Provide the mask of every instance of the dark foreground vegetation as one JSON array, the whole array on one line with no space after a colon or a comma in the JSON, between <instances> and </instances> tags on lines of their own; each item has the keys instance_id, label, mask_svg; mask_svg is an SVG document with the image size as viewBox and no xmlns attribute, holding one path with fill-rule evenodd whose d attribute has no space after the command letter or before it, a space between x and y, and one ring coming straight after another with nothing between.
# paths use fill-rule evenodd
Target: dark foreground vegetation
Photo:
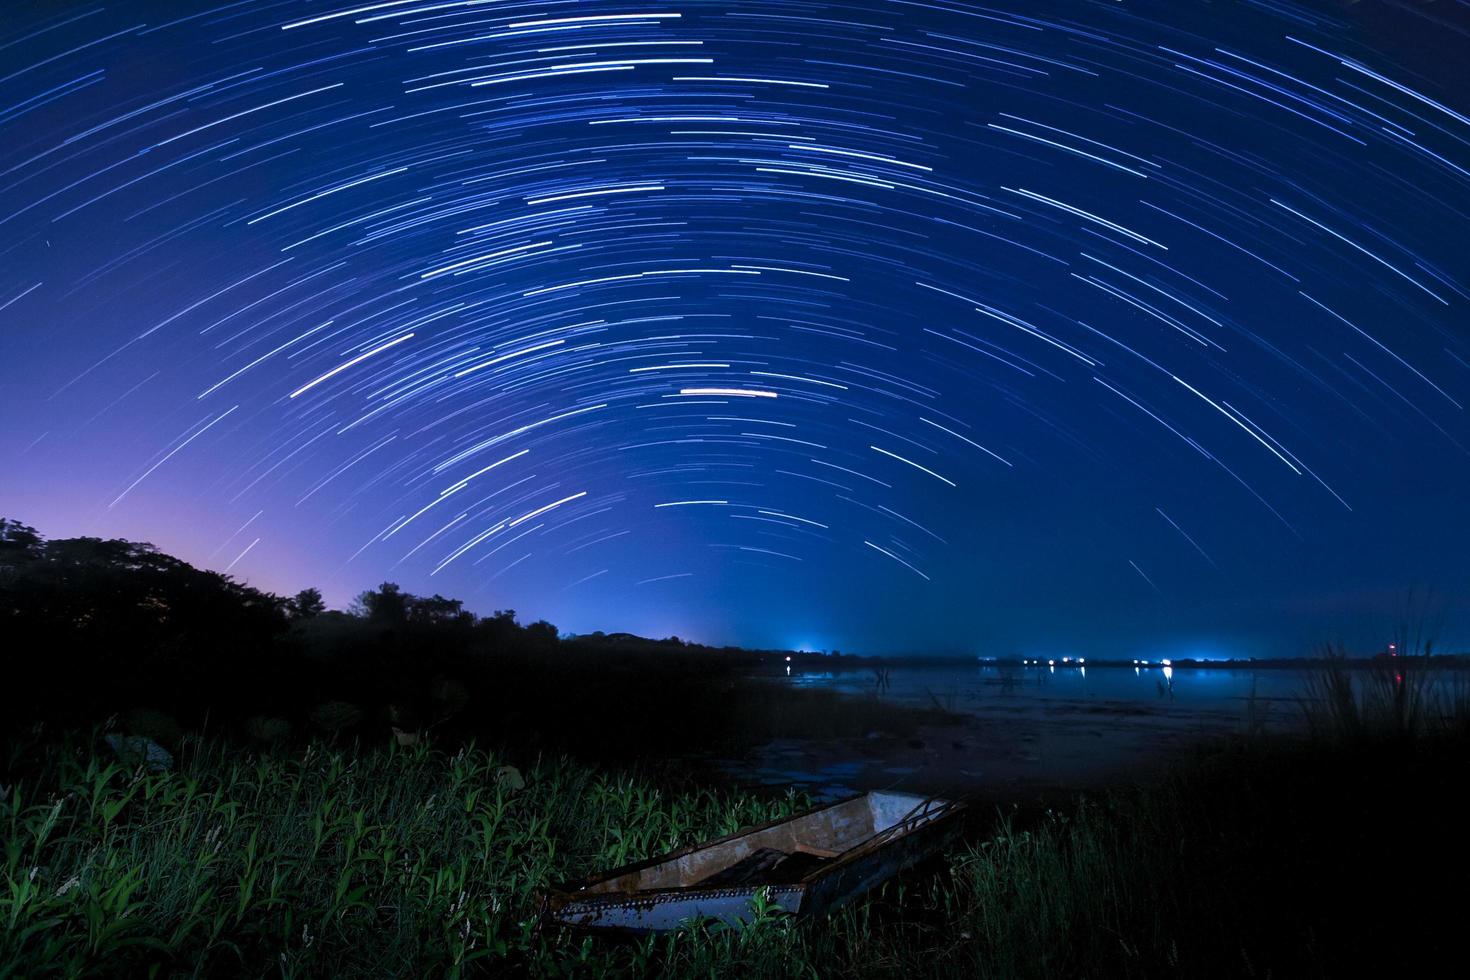
<instances>
[{"instance_id":1,"label":"dark foreground vegetation","mask_svg":"<svg viewBox=\"0 0 1470 980\"><path fill-rule=\"evenodd\" d=\"M650 940L594 939L536 926L539 888L794 811L808 801L713 783L693 766L635 762L678 753L761 719L759 731L854 725L833 701L826 716L761 685L745 684L741 657L674 645L560 641L548 627L519 627L510 616L478 620L443 598L420 599L386 588L364 595L357 615L324 613L308 594L286 602L126 542L44 542L13 524L0 529L0 640L10 697L0 776L0 976L344 976L532 975L1096 977L1437 975L1461 958L1459 934L1470 853L1460 798L1470 781L1470 717L1460 671L1444 678L1422 657L1353 672L1331 659L1302 703L1308 723L1299 737L1253 735L1203 748L1154 781L1047 808L977 808L960 846L826 920L802 923L766 914L742 930L701 926ZM671 691L689 699L671 730L645 715ZM166 764L148 754L155 742L171 753ZM604 707L625 694L637 710Z\"/></svg>"},{"instance_id":2,"label":"dark foreground vegetation","mask_svg":"<svg viewBox=\"0 0 1470 980\"><path fill-rule=\"evenodd\" d=\"M967 839L935 868L896 881L826 921L803 923L768 917L740 931L703 928L645 941L590 939L535 927L538 887L786 813L804 802L610 774L568 761L546 761L515 773L481 750L307 748L276 753L242 753L211 741L187 741L176 771L153 773L108 762L87 738L13 750L8 766L31 774L5 786L0 825L5 850L0 905L0 976L103 975L418 976L467 974L912 977L1434 976L1433 966L1459 961L1467 844L1459 801L1468 778L1464 737L1441 734L1364 743L1246 744L1207 751L1159 783L1047 813L980 813Z\"/></svg>"}]
</instances>

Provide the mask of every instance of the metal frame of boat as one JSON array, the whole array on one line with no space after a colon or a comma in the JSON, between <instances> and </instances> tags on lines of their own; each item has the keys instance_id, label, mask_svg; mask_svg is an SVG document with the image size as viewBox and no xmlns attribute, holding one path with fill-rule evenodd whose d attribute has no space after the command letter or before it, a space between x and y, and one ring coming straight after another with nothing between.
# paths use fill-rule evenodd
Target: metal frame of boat
<instances>
[{"instance_id":1,"label":"metal frame of boat","mask_svg":"<svg viewBox=\"0 0 1470 980\"><path fill-rule=\"evenodd\" d=\"M893 792L874 792L856 796L574 882L554 886L543 896L542 919L577 928L638 933L669 931L696 921L713 920L729 924L749 923L755 916L753 898L764 888L769 905L799 916L824 915L947 846L957 834L964 803Z\"/></svg>"}]
</instances>

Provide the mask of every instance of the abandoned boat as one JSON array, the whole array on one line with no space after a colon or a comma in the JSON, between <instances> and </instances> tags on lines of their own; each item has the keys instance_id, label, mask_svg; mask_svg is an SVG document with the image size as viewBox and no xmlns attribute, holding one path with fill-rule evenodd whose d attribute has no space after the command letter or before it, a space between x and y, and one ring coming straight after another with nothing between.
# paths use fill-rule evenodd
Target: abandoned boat
<instances>
[{"instance_id":1,"label":"abandoned boat","mask_svg":"<svg viewBox=\"0 0 1470 980\"><path fill-rule=\"evenodd\" d=\"M749 923L755 916L753 898L764 889L766 906L801 916L823 915L944 848L958 832L962 803L893 792L870 792L601 874L551 888L544 897L543 914L547 920L579 928L647 933L671 930L694 921L715 920L729 924Z\"/></svg>"}]
</instances>

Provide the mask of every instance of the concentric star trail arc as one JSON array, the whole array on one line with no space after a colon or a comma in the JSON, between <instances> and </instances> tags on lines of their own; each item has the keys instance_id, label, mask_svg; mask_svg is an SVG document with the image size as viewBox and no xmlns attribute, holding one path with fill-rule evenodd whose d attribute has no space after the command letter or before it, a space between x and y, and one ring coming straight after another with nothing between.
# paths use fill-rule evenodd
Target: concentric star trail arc
<instances>
[{"instance_id":1,"label":"concentric star trail arc","mask_svg":"<svg viewBox=\"0 0 1470 980\"><path fill-rule=\"evenodd\" d=\"M29 5L0 21L0 370L6 512L81 532L163 537L177 552L278 588L319 580L338 601L388 575L487 607L513 605L573 628L625 628L782 645L792 630L871 650L954 641L983 606L998 643L1178 625L1185 609L1228 611L1301 589L1303 567L1330 567L1343 593L1375 589L1392 541L1435 532L1468 546L1466 522L1444 501L1409 514L1400 495L1411 467L1466 486L1470 380L1470 89L1446 83L1468 50L1461 3L1386 9L1280 1L1213 5L1059 2L1002 6L911 0L583 3L566 0L279 0L211 5L145 0L111 9L70 2ZM1036 594L1080 597L1066 623L1021 615Z\"/></svg>"}]
</instances>

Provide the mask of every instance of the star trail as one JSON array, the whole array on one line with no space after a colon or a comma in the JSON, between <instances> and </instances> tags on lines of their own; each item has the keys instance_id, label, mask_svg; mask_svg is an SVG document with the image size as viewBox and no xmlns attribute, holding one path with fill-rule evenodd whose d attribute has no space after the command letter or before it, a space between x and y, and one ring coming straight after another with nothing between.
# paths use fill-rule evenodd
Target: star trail
<instances>
[{"instance_id":1,"label":"star trail","mask_svg":"<svg viewBox=\"0 0 1470 980\"><path fill-rule=\"evenodd\" d=\"M580 631L607 629L747 644L880 651L1281 653L1388 608L1406 585L1431 585L1465 609L1470 452L1470 4L1445 3L976 3L881 0L644 3L486 0L160 2L7 4L0 27L0 510L52 534L127 535L279 592L320 584L337 604L385 579Z\"/></svg>"}]
</instances>

